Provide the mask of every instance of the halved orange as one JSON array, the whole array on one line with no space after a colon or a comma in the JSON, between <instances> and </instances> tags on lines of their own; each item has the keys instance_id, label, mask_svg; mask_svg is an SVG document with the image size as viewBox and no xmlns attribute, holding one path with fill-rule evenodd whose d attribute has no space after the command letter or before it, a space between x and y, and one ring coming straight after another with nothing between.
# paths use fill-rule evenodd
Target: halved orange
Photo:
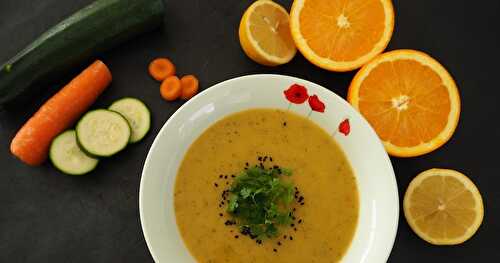
<instances>
[{"instance_id":1,"label":"halved orange","mask_svg":"<svg viewBox=\"0 0 500 263\"><path fill-rule=\"evenodd\" d=\"M453 79L444 67L438 62L426 54L415 50L397 50L382 54L363 67L355 76L349 88L348 95L348 101L367 119L383 142L389 154L400 157L412 157L422 155L437 149L449 140L457 127L460 113L460 99L458 90Z\"/></svg>"},{"instance_id":2,"label":"halved orange","mask_svg":"<svg viewBox=\"0 0 500 263\"><path fill-rule=\"evenodd\" d=\"M322 68L333 71L349 71L360 67L382 52L387 46L392 36L394 25L394 12L391 0L294 0L290 15L290 24L292 36L298 49L312 63Z\"/></svg>"},{"instance_id":3,"label":"halved orange","mask_svg":"<svg viewBox=\"0 0 500 263\"><path fill-rule=\"evenodd\" d=\"M463 174L455 170L443 169L431 169L423 172L413 179L406 192L404 198L404 214L407 221L410 226L418 236L432 244L439 245L451 245L463 243L475 234L482 222L484 215L484 210L482 198L480 192L471 180Z\"/></svg>"},{"instance_id":4,"label":"halved orange","mask_svg":"<svg viewBox=\"0 0 500 263\"><path fill-rule=\"evenodd\" d=\"M290 33L289 22L289 14L281 5L269 0L258 0L248 7L241 20L239 28L239 38L242 48L248 57L260 64L268 66L275 66L287 63L296 55L296 48Z\"/></svg>"}]
</instances>

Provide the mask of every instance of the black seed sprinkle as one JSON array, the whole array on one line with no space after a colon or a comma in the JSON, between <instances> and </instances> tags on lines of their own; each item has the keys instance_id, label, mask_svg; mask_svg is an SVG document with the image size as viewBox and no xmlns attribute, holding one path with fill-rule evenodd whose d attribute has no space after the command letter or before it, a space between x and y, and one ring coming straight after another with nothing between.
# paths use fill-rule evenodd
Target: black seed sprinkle
<instances>
[{"instance_id":1,"label":"black seed sprinkle","mask_svg":"<svg viewBox=\"0 0 500 263\"><path fill-rule=\"evenodd\" d=\"M277 252L277 249L274 248L273 251L276 252Z\"/></svg>"},{"instance_id":2,"label":"black seed sprinkle","mask_svg":"<svg viewBox=\"0 0 500 263\"><path fill-rule=\"evenodd\" d=\"M290 235L289 240L293 240L293 237L291 236Z\"/></svg>"},{"instance_id":3,"label":"black seed sprinkle","mask_svg":"<svg viewBox=\"0 0 500 263\"><path fill-rule=\"evenodd\" d=\"M284 121L283 126L287 126L287 122L285 122Z\"/></svg>"},{"instance_id":4,"label":"black seed sprinkle","mask_svg":"<svg viewBox=\"0 0 500 263\"><path fill-rule=\"evenodd\" d=\"M283 238L286 239L287 237L287 235L284 235Z\"/></svg>"},{"instance_id":5,"label":"black seed sprinkle","mask_svg":"<svg viewBox=\"0 0 500 263\"><path fill-rule=\"evenodd\" d=\"M258 239L256 241L257 244L262 244L262 240Z\"/></svg>"},{"instance_id":6,"label":"black seed sprinkle","mask_svg":"<svg viewBox=\"0 0 500 263\"><path fill-rule=\"evenodd\" d=\"M292 223L290 226L293 227L296 225Z\"/></svg>"},{"instance_id":7,"label":"black seed sprinkle","mask_svg":"<svg viewBox=\"0 0 500 263\"><path fill-rule=\"evenodd\" d=\"M260 155L258 158L258 161L262 161L262 157Z\"/></svg>"},{"instance_id":8,"label":"black seed sprinkle","mask_svg":"<svg viewBox=\"0 0 500 263\"><path fill-rule=\"evenodd\" d=\"M293 208L294 213L296 210L296 208Z\"/></svg>"},{"instance_id":9,"label":"black seed sprinkle","mask_svg":"<svg viewBox=\"0 0 500 263\"><path fill-rule=\"evenodd\" d=\"M224 224L227 226L234 225L237 223L235 221L227 220L226 220Z\"/></svg>"},{"instance_id":10,"label":"black seed sprinkle","mask_svg":"<svg viewBox=\"0 0 500 263\"><path fill-rule=\"evenodd\" d=\"M303 206L305 203L303 202L299 204Z\"/></svg>"},{"instance_id":11,"label":"black seed sprinkle","mask_svg":"<svg viewBox=\"0 0 500 263\"><path fill-rule=\"evenodd\" d=\"M233 174L233 175L230 176L233 178L237 177Z\"/></svg>"},{"instance_id":12,"label":"black seed sprinkle","mask_svg":"<svg viewBox=\"0 0 500 263\"><path fill-rule=\"evenodd\" d=\"M273 158L271 157L269 157L270 162L273 162Z\"/></svg>"},{"instance_id":13,"label":"black seed sprinkle","mask_svg":"<svg viewBox=\"0 0 500 263\"><path fill-rule=\"evenodd\" d=\"M265 156L263 159L263 162L267 162L266 161L268 157L269 156Z\"/></svg>"},{"instance_id":14,"label":"black seed sprinkle","mask_svg":"<svg viewBox=\"0 0 500 263\"><path fill-rule=\"evenodd\" d=\"M278 246L281 246L281 242L279 240L277 243Z\"/></svg>"},{"instance_id":15,"label":"black seed sprinkle","mask_svg":"<svg viewBox=\"0 0 500 263\"><path fill-rule=\"evenodd\" d=\"M243 226L241 229L241 234L246 235L247 235L251 233L250 228L247 226Z\"/></svg>"},{"instance_id":16,"label":"black seed sprinkle","mask_svg":"<svg viewBox=\"0 0 500 263\"><path fill-rule=\"evenodd\" d=\"M247 161L245 165L248 166L249 166L249 163Z\"/></svg>"},{"instance_id":17,"label":"black seed sprinkle","mask_svg":"<svg viewBox=\"0 0 500 263\"><path fill-rule=\"evenodd\" d=\"M219 216L222 217L224 215L221 213L219 213Z\"/></svg>"},{"instance_id":18,"label":"black seed sprinkle","mask_svg":"<svg viewBox=\"0 0 500 263\"><path fill-rule=\"evenodd\" d=\"M297 231L297 228L294 228L294 231Z\"/></svg>"},{"instance_id":19,"label":"black seed sprinkle","mask_svg":"<svg viewBox=\"0 0 500 263\"><path fill-rule=\"evenodd\" d=\"M302 223L302 219L299 219L298 222L300 225Z\"/></svg>"},{"instance_id":20,"label":"black seed sprinkle","mask_svg":"<svg viewBox=\"0 0 500 263\"><path fill-rule=\"evenodd\" d=\"M222 173L220 176L219 174L219 178L222 178L223 177Z\"/></svg>"},{"instance_id":21,"label":"black seed sprinkle","mask_svg":"<svg viewBox=\"0 0 500 263\"><path fill-rule=\"evenodd\" d=\"M237 235L235 235L234 238L238 239L240 237Z\"/></svg>"},{"instance_id":22,"label":"black seed sprinkle","mask_svg":"<svg viewBox=\"0 0 500 263\"><path fill-rule=\"evenodd\" d=\"M216 183L213 184L215 185L213 186L218 187L218 184Z\"/></svg>"},{"instance_id":23,"label":"black seed sprinkle","mask_svg":"<svg viewBox=\"0 0 500 263\"><path fill-rule=\"evenodd\" d=\"M226 175L225 174L224 179L227 179L229 177Z\"/></svg>"}]
</instances>

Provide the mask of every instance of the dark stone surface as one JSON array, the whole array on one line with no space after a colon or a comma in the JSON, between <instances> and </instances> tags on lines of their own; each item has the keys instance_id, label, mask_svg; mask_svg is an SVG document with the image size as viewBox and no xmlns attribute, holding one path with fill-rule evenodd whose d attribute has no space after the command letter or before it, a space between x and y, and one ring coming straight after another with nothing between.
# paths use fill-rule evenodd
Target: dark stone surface
<instances>
[{"instance_id":1,"label":"dark stone surface","mask_svg":"<svg viewBox=\"0 0 500 263\"><path fill-rule=\"evenodd\" d=\"M168 1L165 27L132 40L102 56L113 72L114 80L112 85L99 99L94 107L102 107L123 96L133 96L144 100L151 108L154 118L151 132L143 142L132 146L118 156L102 161L97 170L85 177L71 177L60 174L48 163L40 167L27 167L9 154L9 144L16 131L41 103L71 77L69 76L50 86L44 94L33 99L31 105L24 105L18 110L0 111L0 262L152 262L140 228L138 205L138 191L142 166L148 149L162 125L183 102L166 103L159 98L158 84L147 75L146 69L149 61L156 56L168 56L176 63L180 74L194 73L199 76L202 89L232 77L255 73L278 73L300 77L320 84L343 96L354 73L337 74L325 71L313 66L299 55L289 64L276 68L261 67L246 58L240 48L237 37L237 29L240 16L251 1L185 0L181 1ZM498 25L499 1L447 1L421 0L417 1L395 1L396 17L396 29L388 49L411 48L428 52L449 69L459 86L463 104L460 124L452 140L439 150L419 158L404 159L392 158L401 196L412 178L421 171L433 167L447 167L457 169L465 173L477 184L483 196L486 210L483 224L477 234L463 245L447 247L432 246L419 239L410 229L401 214L397 238L389 262L496 262L500 254L497 237L500 232L500 225L495 222L500 213L500 178L496 166L500 129L497 119L500 114L497 98L499 94L498 68L500 39ZM91 0L42 0L0 0L0 61L5 61L41 33L66 16L87 4ZM289 8L291 1L279 1Z\"/></svg>"}]
</instances>

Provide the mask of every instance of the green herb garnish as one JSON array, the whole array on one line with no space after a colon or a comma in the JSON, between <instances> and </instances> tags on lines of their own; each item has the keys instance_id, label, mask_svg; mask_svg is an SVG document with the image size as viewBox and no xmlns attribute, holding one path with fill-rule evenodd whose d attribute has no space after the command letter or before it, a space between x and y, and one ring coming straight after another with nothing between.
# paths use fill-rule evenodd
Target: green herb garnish
<instances>
[{"instance_id":1,"label":"green herb garnish","mask_svg":"<svg viewBox=\"0 0 500 263\"><path fill-rule=\"evenodd\" d=\"M9 73L11 71L12 67L12 65L10 64L5 65L5 68L4 68L7 73Z\"/></svg>"},{"instance_id":2,"label":"green herb garnish","mask_svg":"<svg viewBox=\"0 0 500 263\"><path fill-rule=\"evenodd\" d=\"M276 237L279 233L279 225L289 225L292 221L292 212L289 206L294 198L294 187L292 183L284 179L283 176L291 176L292 172L290 170L277 167L266 169L260 166L256 166L247 169L236 178L229 190L229 199L227 211L236 219L242 233L258 239Z\"/></svg>"}]
</instances>

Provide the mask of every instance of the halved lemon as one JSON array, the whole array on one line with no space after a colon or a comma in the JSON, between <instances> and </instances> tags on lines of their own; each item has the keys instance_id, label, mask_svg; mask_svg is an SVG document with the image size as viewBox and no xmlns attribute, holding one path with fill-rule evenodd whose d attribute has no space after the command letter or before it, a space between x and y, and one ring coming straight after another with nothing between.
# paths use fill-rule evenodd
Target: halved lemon
<instances>
[{"instance_id":1,"label":"halved lemon","mask_svg":"<svg viewBox=\"0 0 500 263\"><path fill-rule=\"evenodd\" d=\"M290 33L289 22L289 14L283 7L269 0L258 0L251 5L245 12L241 20L239 28L239 35L240 43L246 55L256 62L263 65L270 66L275 66L287 63L296 55L296 48Z\"/></svg>"},{"instance_id":2,"label":"halved lemon","mask_svg":"<svg viewBox=\"0 0 500 263\"><path fill-rule=\"evenodd\" d=\"M397 50L382 54L363 67L355 76L351 83L348 93L348 101L367 119L383 142L389 154L400 157L412 157L422 155L439 148L451 138L458 124L460 113L460 97L454 80L441 64L426 54L415 50Z\"/></svg>"},{"instance_id":3,"label":"halved lemon","mask_svg":"<svg viewBox=\"0 0 500 263\"><path fill-rule=\"evenodd\" d=\"M409 186L404 197L404 213L407 221L410 226L417 235L429 243L437 245L451 245L463 243L475 234L482 222L484 214L483 201L480 193L477 188L471 180L463 174L455 170L441 169L431 169L423 172L413 179Z\"/></svg>"},{"instance_id":4,"label":"halved lemon","mask_svg":"<svg viewBox=\"0 0 500 263\"><path fill-rule=\"evenodd\" d=\"M382 52L387 46L392 36L394 25L394 12L391 0L294 0L290 14L290 25L293 38L298 49L312 63L322 68L333 71L349 71L360 67Z\"/></svg>"}]
</instances>

